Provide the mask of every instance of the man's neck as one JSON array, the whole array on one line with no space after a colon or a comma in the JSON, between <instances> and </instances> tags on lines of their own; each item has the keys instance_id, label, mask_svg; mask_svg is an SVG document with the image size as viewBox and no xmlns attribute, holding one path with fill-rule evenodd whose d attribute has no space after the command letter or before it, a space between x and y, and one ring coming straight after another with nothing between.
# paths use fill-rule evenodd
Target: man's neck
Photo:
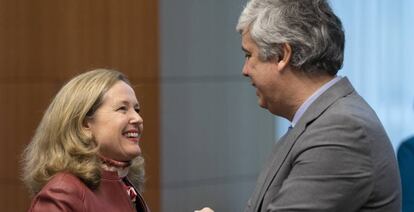
<instances>
[{"instance_id":1,"label":"man's neck","mask_svg":"<svg viewBox=\"0 0 414 212\"><path fill-rule=\"evenodd\" d=\"M311 75L303 73L293 73L291 77L290 84L290 90L293 91L291 98L287 98L290 100L286 118L291 122L294 116L294 115L301 105L313 94L320 88L335 77L327 74L323 75L317 75L315 74Z\"/></svg>"}]
</instances>

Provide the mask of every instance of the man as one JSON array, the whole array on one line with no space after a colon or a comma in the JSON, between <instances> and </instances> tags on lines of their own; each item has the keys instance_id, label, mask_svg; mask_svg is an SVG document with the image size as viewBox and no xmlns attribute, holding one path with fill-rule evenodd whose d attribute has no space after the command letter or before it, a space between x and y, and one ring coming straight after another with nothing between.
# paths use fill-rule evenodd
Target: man
<instances>
[{"instance_id":1,"label":"man","mask_svg":"<svg viewBox=\"0 0 414 212\"><path fill-rule=\"evenodd\" d=\"M258 179L256 187L245 210L246 212L267 211L313 211L352 212L356 211L385 212L399 212L401 207L401 190L397 164L392 146L387 135L375 113L367 103L356 92L347 78L337 76L338 70L342 67L344 50L344 34L341 22L325 0L250 0L241 15L237 27L242 37L242 48L246 55L246 60L243 69L243 74L250 79L258 97L258 104L273 114L291 120L291 128L274 146L267 162Z\"/></svg>"}]
</instances>

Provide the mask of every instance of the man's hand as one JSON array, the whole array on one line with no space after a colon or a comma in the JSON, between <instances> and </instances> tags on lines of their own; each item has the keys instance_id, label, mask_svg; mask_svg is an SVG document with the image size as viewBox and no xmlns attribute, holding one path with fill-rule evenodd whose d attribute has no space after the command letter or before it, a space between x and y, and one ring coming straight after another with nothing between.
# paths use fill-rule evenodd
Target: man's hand
<instances>
[{"instance_id":1,"label":"man's hand","mask_svg":"<svg viewBox=\"0 0 414 212\"><path fill-rule=\"evenodd\" d=\"M213 210L207 207L204 208L200 210L196 210L193 212L215 212Z\"/></svg>"}]
</instances>

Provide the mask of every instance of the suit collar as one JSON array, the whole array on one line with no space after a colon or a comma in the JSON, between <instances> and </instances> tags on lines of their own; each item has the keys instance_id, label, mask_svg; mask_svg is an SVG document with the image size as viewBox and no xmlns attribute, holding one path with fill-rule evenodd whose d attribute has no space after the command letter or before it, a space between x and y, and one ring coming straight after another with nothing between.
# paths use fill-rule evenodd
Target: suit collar
<instances>
[{"instance_id":1,"label":"suit collar","mask_svg":"<svg viewBox=\"0 0 414 212\"><path fill-rule=\"evenodd\" d=\"M307 124L318 118L321 114L340 98L348 95L354 91L354 89L347 77L344 77L323 93L310 105L301 118L298 122L298 128L302 128L304 130Z\"/></svg>"}]
</instances>

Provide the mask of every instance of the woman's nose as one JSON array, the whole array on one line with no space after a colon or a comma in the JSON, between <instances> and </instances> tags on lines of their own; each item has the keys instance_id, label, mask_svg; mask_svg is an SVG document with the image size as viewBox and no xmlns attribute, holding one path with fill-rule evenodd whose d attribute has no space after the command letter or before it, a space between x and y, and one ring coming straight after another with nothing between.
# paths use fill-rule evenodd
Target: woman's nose
<instances>
[{"instance_id":1,"label":"woman's nose","mask_svg":"<svg viewBox=\"0 0 414 212\"><path fill-rule=\"evenodd\" d=\"M142 118L138 112L134 110L132 113L132 117L131 118L130 123L134 123L134 124L136 123L141 124L143 123L143 119Z\"/></svg>"}]
</instances>

